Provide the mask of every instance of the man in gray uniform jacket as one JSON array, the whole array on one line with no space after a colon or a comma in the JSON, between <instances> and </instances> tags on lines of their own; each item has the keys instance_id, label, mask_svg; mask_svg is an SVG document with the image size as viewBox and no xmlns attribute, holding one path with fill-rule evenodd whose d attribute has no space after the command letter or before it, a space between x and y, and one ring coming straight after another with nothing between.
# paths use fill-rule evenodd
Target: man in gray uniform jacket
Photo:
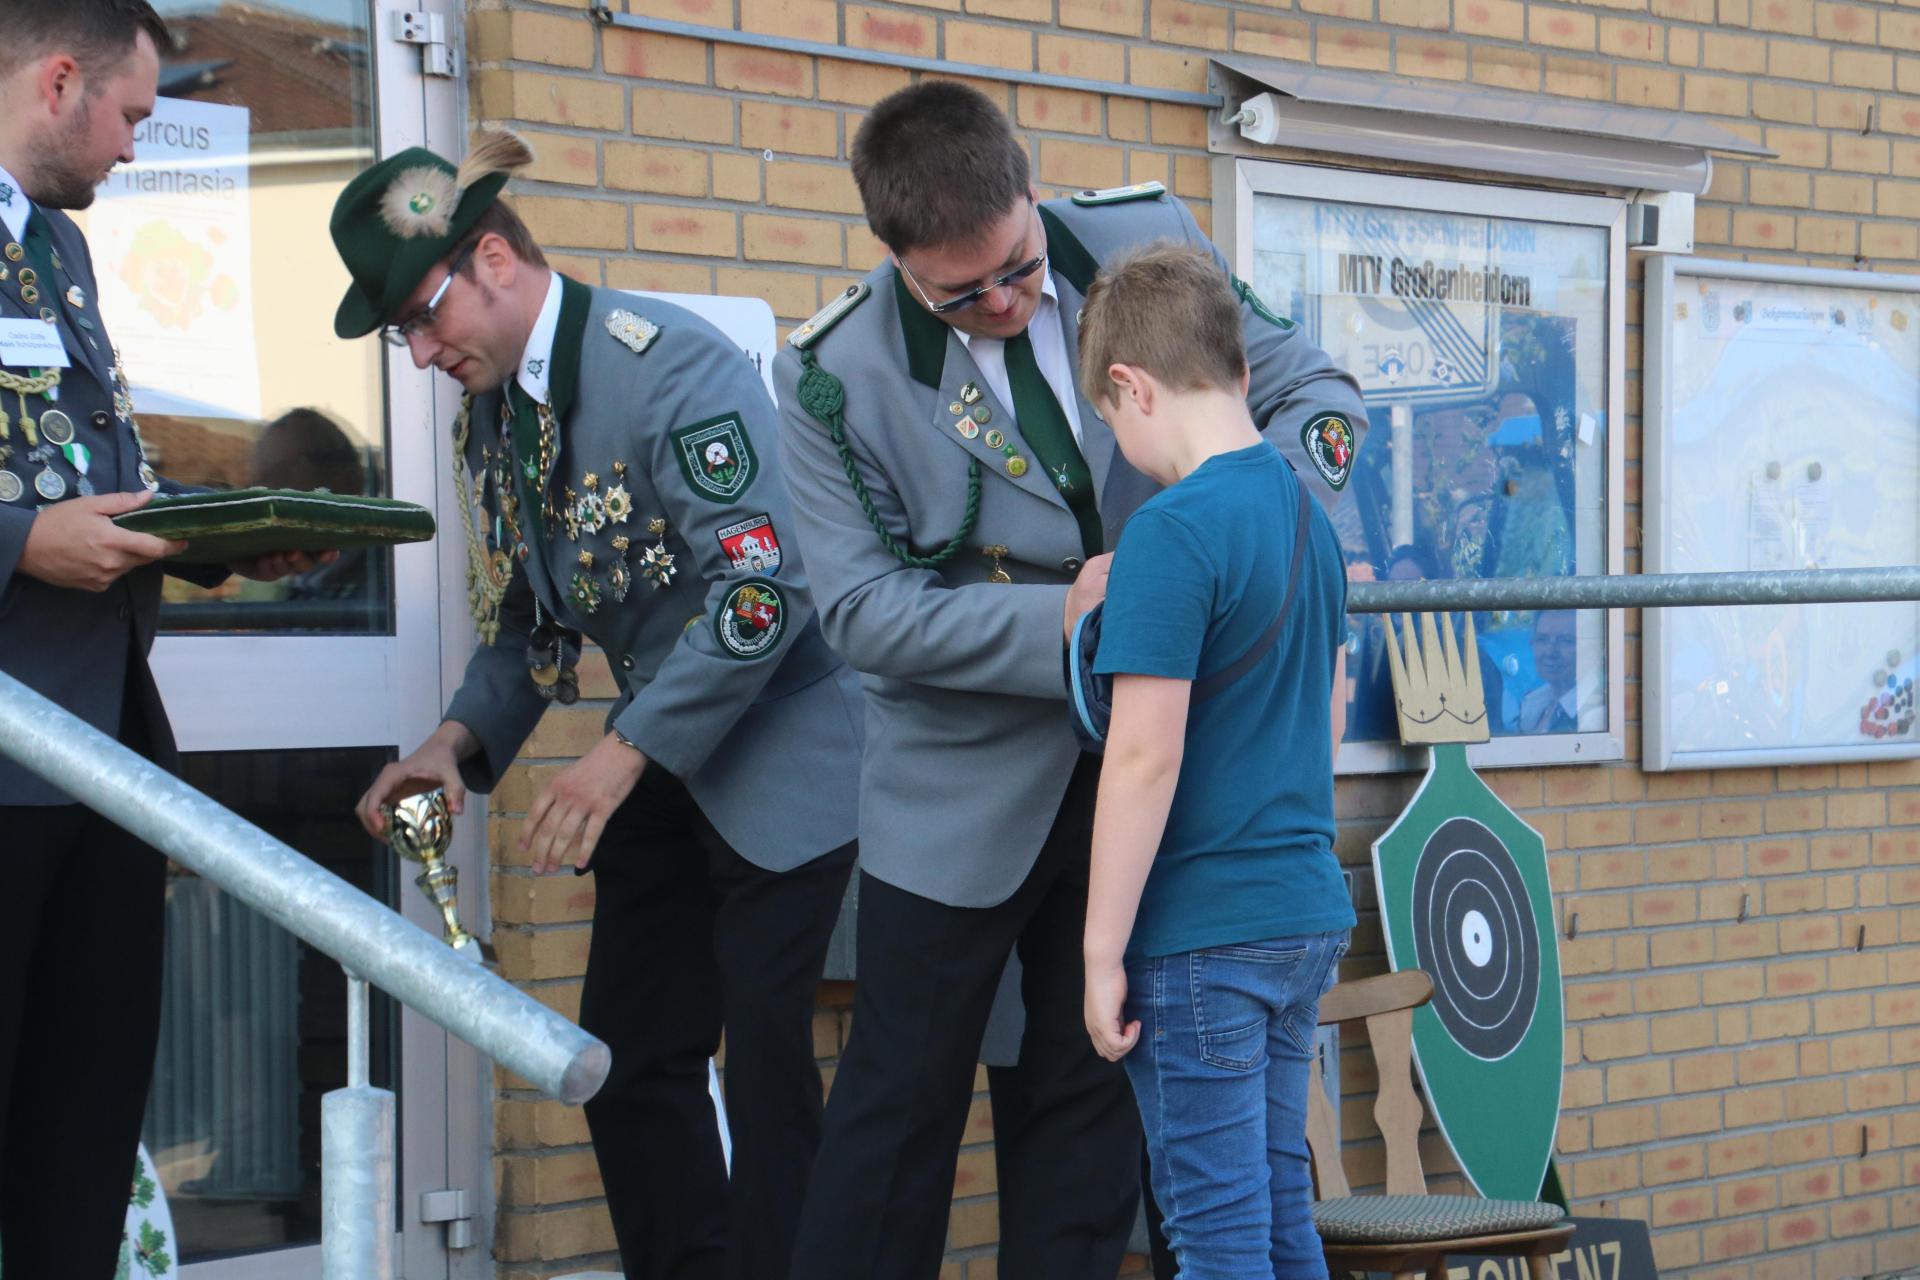
<instances>
[{"instance_id":1,"label":"man in gray uniform jacket","mask_svg":"<svg viewBox=\"0 0 1920 1280\"><path fill-rule=\"evenodd\" d=\"M853 143L853 167L870 225L893 256L792 335L776 366L788 480L826 637L862 675L869 709L860 801L862 863L855 1010L796 1247L793 1276L807 1280L930 1280L937 1270L981 1032L1010 949L1018 947L1027 1020L1017 1067L989 1068L998 1164L1002 1276L1009 1280L1108 1280L1121 1258L1137 1198L1140 1136L1122 1071L1094 1055L1083 1031L1081 943L1097 759L1080 754L1065 717L1064 632L1104 594L1108 547L1154 485L1119 457L1112 434L1075 386L1077 311L1100 262L1123 248L1162 238L1206 244L1190 213L1155 183L1040 203L1005 117L973 89L935 81L900 91L876 106ZM1329 506L1345 483L1367 421L1354 381L1236 280L1244 311L1254 418Z\"/></svg>"},{"instance_id":2,"label":"man in gray uniform jacket","mask_svg":"<svg viewBox=\"0 0 1920 1280\"><path fill-rule=\"evenodd\" d=\"M612 1047L613 1075L586 1110L627 1277L780 1280L819 1132L821 1090L810 1037L814 993L854 852L859 688L819 634L779 472L772 405L754 363L714 327L672 304L585 286L551 271L523 223L497 197L509 173L532 159L514 134L483 134L459 168L418 147L385 160L351 182L335 206L332 234L354 280L335 322L342 337L381 332L468 390L456 433L471 595L482 639L441 726L414 754L383 771L359 805L363 823L380 834L383 804L432 784L444 785L457 812L466 788L490 790L551 702L577 698L574 664L583 634L604 648L620 692L600 741L537 796L520 839L537 872L567 865L596 872L594 922L580 1021ZM724 1019L734 1148L730 1186L706 1081Z\"/></svg>"}]
</instances>

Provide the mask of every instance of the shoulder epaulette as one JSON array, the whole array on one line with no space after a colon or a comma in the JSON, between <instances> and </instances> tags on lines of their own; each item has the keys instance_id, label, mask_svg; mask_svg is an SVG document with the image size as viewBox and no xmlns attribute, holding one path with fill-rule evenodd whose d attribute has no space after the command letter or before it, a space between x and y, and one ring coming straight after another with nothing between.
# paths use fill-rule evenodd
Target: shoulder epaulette
<instances>
[{"instance_id":1,"label":"shoulder epaulette","mask_svg":"<svg viewBox=\"0 0 1920 1280\"><path fill-rule=\"evenodd\" d=\"M628 310L618 309L607 315L606 328L612 336L637 354L643 354L660 334L660 326Z\"/></svg>"},{"instance_id":2,"label":"shoulder epaulette","mask_svg":"<svg viewBox=\"0 0 1920 1280\"><path fill-rule=\"evenodd\" d=\"M1157 179L1130 185L1099 190L1088 189L1073 193L1070 198L1074 204L1083 207L1105 205L1144 199L1157 199L1166 195L1166 187Z\"/></svg>"},{"instance_id":3,"label":"shoulder epaulette","mask_svg":"<svg viewBox=\"0 0 1920 1280\"><path fill-rule=\"evenodd\" d=\"M806 350L840 320L864 301L871 294L871 288L864 280L851 285L788 335L788 344L799 350Z\"/></svg>"}]
</instances>

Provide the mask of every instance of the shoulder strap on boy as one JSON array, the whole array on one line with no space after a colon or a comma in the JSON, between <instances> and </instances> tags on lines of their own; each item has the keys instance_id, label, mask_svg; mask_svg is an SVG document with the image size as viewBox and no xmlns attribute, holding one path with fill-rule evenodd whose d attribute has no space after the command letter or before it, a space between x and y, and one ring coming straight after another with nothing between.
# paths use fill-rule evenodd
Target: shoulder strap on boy
<instances>
[{"instance_id":1,"label":"shoulder strap on boy","mask_svg":"<svg viewBox=\"0 0 1920 1280\"><path fill-rule=\"evenodd\" d=\"M1191 702L1197 703L1213 697L1224 691L1260 661L1278 640L1289 618L1297 591L1306 543L1310 535L1310 500L1302 482L1295 476L1299 497L1297 522L1285 596L1277 616L1263 635L1243 655L1228 666L1193 683Z\"/></svg>"}]
</instances>

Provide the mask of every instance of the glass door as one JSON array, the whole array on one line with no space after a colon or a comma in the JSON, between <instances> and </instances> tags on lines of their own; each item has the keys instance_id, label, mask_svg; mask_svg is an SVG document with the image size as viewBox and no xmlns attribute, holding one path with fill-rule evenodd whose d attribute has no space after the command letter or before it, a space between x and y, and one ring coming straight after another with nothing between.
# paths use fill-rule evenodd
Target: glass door
<instances>
[{"instance_id":1,"label":"glass door","mask_svg":"<svg viewBox=\"0 0 1920 1280\"><path fill-rule=\"evenodd\" d=\"M159 0L174 37L164 56L158 109L137 135L137 162L114 172L87 218L103 310L123 358L149 457L170 480L222 490L256 486L395 496L428 505L455 537L389 551L350 553L320 570L272 585L234 579L211 591L168 580L154 662L193 784L432 930L439 922L388 850L359 831L350 808L381 765L429 733L470 644L445 437L452 392L374 340L336 340L331 317L347 282L326 230L337 192L374 158L420 142L457 155L462 121L458 79L424 76L420 49L397 39L399 10L442 12L454 40L462 27L455 0L250 0L246 6ZM169 879L163 1032L145 1137L169 1199L184 1276L194 1280L318 1277L320 1096L345 1082L345 998L340 966L177 867ZM447 1280L488 1271L483 1065L419 1016L376 1002L373 1079L399 1094L401 1183L395 1227L408 1280ZM463 1189L481 1219L462 1232L481 1245L448 1250L446 1226L421 1220L423 1195ZM478 823L455 846L465 917L486 916Z\"/></svg>"}]
</instances>

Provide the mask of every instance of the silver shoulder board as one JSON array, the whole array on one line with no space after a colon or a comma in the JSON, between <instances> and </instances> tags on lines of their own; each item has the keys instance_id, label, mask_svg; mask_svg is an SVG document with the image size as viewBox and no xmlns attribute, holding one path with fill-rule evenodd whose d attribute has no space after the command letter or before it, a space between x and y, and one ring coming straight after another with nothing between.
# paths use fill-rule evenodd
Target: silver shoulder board
<instances>
[{"instance_id":1,"label":"silver shoulder board","mask_svg":"<svg viewBox=\"0 0 1920 1280\"><path fill-rule=\"evenodd\" d=\"M614 338L637 354L643 354L658 336L660 329L658 325L628 310L618 309L609 314L606 320L607 330Z\"/></svg>"},{"instance_id":2,"label":"silver shoulder board","mask_svg":"<svg viewBox=\"0 0 1920 1280\"><path fill-rule=\"evenodd\" d=\"M871 288L864 280L852 285L819 310L816 314L792 331L788 339L788 344L799 350L806 350L841 319L864 301L871 294Z\"/></svg>"},{"instance_id":3,"label":"silver shoulder board","mask_svg":"<svg viewBox=\"0 0 1920 1280\"><path fill-rule=\"evenodd\" d=\"M1097 206L1151 198L1156 199L1166 195L1165 184L1155 180L1130 185L1099 190L1088 189L1073 193L1070 198L1074 204L1081 206Z\"/></svg>"}]
</instances>

